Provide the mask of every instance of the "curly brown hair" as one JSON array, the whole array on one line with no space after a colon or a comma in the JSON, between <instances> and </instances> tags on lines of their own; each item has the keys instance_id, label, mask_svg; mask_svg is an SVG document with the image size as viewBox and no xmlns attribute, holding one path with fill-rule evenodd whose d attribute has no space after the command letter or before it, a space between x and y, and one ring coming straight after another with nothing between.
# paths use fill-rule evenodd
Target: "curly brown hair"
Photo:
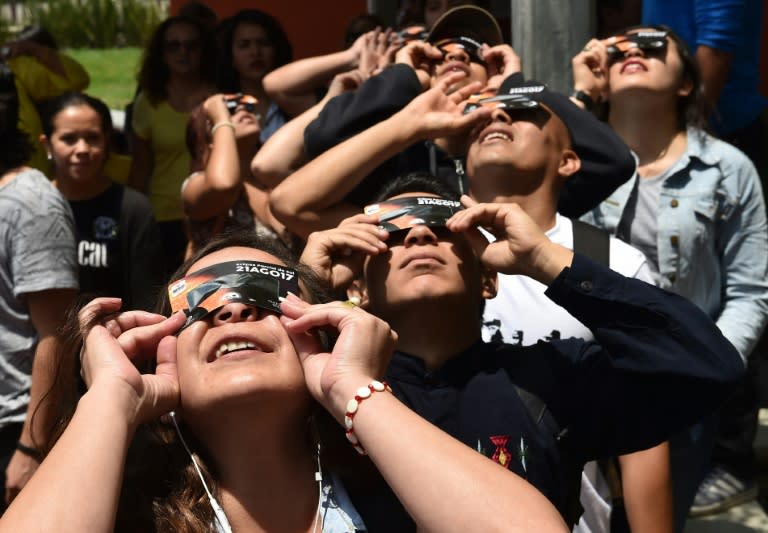
<instances>
[{"instance_id":1,"label":"curly brown hair","mask_svg":"<svg viewBox=\"0 0 768 533\"><path fill-rule=\"evenodd\" d=\"M163 58L163 49L165 45L165 35L169 28L176 24L184 24L192 26L197 30L200 40L201 51L200 68L200 76L203 81L213 83L215 79L215 47L213 37L210 32L198 19L186 16L176 16L165 19L154 31L144 52L140 69L138 75L138 84L140 89L146 93L150 102L154 105L168 98L167 84L170 76L170 72Z\"/></svg>"}]
</instances>

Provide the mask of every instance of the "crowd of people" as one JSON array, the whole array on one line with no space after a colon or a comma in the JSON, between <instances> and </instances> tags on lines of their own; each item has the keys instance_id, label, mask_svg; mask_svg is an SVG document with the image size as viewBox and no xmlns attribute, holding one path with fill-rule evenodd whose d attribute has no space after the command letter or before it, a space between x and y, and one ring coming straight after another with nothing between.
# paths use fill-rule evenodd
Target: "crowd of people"
<instances>
[{"instance_id":1,"label":"crowd of people","mask_svg":"<svg viewBox=\"0 0 768 533\"><path fill-rule=\"evenodd\" d=\"M565 95L530 77L497 20L483 6L404 1L396 29L369 14L352 20L341 51L296 60L282 24L266 12L249 8L222 20L202 2L191 2L156 28L145 50L124 132L115 132L107 105L85 92L89 75L42 28L27 29L4 49L0 70L0 379L0 467L5 489L0 531L468 531L681 532L688 517L717 512L757 496L752 448L758 408L755 371L768 314L768 221L758 170L766 138L759 116L768 102L757 93L757 42L721 44L707 33L736 36L734 28L709 27L702 7L693 31L683 12L648 0L637 23L598 34L572 55L573 92ZM132 156L123 177L109 161L118 143ZM761 20L760 1L744 0L740 20ZM735 94L754 113L726 111Z\"/></svg>"}]
</instances>

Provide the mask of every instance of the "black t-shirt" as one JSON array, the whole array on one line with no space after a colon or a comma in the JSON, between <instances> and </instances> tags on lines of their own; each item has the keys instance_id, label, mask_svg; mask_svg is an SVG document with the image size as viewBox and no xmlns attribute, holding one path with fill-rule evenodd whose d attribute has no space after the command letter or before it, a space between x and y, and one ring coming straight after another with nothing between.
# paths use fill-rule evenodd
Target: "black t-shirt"
<instances>
[{"instance_id":1,"label":"black t-shirt","mask_svg":"<svg viewBox=\"0 0 768 533\"><path fill-rule=\"evenodd\" d=\"M79 267L80 289L83 294L119 297L123 299L123 309L153 309L159 289L163 284L159 234L149 201L141 194L120 184L113 184L105 191L96 197L86 200L69 202L74 215L77 233L77 255Z\"/></svg>"}]
</instances>

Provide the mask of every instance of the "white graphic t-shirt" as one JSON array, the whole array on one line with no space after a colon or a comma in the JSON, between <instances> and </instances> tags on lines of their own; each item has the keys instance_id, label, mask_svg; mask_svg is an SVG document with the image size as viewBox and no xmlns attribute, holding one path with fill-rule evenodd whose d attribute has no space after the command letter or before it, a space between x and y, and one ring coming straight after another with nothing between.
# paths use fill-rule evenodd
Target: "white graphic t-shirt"
<instances>
[{"instance_id":1,"label":"white graphic t-shirt","mask_svg":"<svg viewBox=\"0 0 768 533\"><path fill-rule=\"evenodd\" d=\"M487 300L483 318L483 341L501 341L508 344L531 345L541 340L551 340L575 337L590 340L594 337L590 330L571 315L544 295L545 285L526 276L499 274L497 297ZM582 477L580 501L585 510L581 520L574 528L574 533L610 533L610 496L607 485L595 463L590 461L585 467ZM624 242L611 237L609 267L625 276L634 278L653 284L653 276L643 253ZM573 226L571 220L558 214L555 226L546 233L550 240L567 248L573 249Z\"/></svg>"}]
</instances>

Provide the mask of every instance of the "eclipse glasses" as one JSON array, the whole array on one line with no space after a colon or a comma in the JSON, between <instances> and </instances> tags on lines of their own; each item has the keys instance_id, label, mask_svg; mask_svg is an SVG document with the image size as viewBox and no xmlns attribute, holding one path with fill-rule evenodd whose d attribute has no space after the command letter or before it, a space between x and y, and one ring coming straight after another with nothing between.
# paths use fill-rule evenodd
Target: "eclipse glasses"
<instances>
[{"instance_id":1,"label":"eclipse glasses","mask_svg":"<svg viewBox=\"0 0 768 533\"><path fill-rule=\"evenodd\" d=\"M618 57L622 57L627 52L632 49L637 48L646 53L660 53L666 49L667 43L668 32L664 31L643 31L616 37L616 41L607 47L607 52L610 60L614 60Z\"/></svg>"},{"instance_id":2,"label":"eclipse glasses","mask_svg":"<svg viewBox=\"0 0 768 533\"><path fill-rule=\"evenodd\" d=\"M240 106L250 113L254 115L258 101L255 97L241 93L230 95L224 95L226 106L229 111L230 115L234 115Z\"/></svg>"},{"instance_id":3,"label":"eclipse glasses","mask_svg":"<svg viewBox=\"0 0 768 533\"><path fill-rule=\"evenodd\" d=\"M445 226L447 221L456 213L464 208L460 202L436 197L407 197L405 198L392 199L369 205L364 208L364 214L369 215L375 215L379 217L379 227L391 233L409 229L414 226L425 225L432 227L438 227Z\"/></svg>"},{"instance_id":4,"label":"eclipse glasses","mask_svg":"<svg viewBox=\"0 0 768 533\"><path fill-rule=\"evenodd\" d=\"M168 290L172 311L184 310L187 318L182 330L194 322L205 318L211 313L229 303L238 302L276 313L281 314L280 303L289 293L299 294L298 278L295 270L283 266L253 261L231 261L218 264L196 271L170 284Z\"/></svg>"}]
</instances>

